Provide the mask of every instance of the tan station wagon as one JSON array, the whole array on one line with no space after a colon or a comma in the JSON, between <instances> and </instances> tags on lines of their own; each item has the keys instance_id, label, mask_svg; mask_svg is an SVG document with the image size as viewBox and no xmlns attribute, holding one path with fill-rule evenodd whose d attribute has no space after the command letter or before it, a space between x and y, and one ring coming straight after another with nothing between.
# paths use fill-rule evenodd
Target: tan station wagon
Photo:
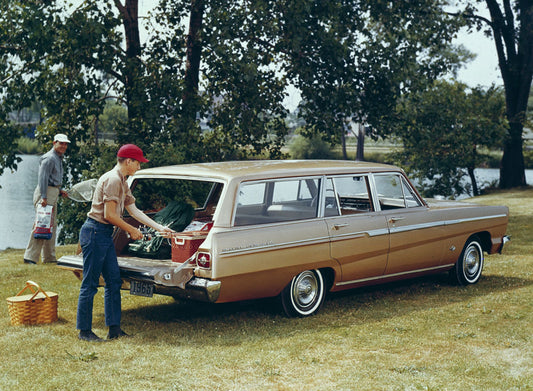
<instances>
[{"instance_id":1,"label":"tan station wagon","mask_svg":"<svg viewBox=\"0 0 533 391\"><path fill-rule=\"evenodd\" d=\"M386 282L434 273L448 272L457 283L464 285L476 283L481 277L485 254L500 252L507 239L508 208L504 206L485 206L468 203L422 199L401 169L393 166L363 162L310 160L306 161L246 161L194 164L152 168L139 171L129 180L138 206L155 219L180 231L168 239L147 231L145 239L132 243L123 231L117 230L114 236L123 285L132 294L146 296L158 294L218 303L279 296L285 314L291 316L309 316L319 311L327 292ZM81 279L82 255L61 257L57 266L73 271Z\"/></svg>"}]
</instances>

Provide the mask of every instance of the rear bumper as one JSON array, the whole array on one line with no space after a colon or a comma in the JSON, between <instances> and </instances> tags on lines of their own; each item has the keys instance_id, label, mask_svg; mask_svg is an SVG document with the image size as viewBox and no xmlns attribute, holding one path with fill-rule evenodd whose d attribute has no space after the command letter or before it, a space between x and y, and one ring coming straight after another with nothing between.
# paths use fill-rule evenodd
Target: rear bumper
<instances>
[{"instance_id":1,"label":"rear bumper","mask_svg":"<svg viewBox=\"0 0 533 391\"><path fill-rule=\"evenodd\" d=\"M140 258L124 257L118 257L118 261L122 280L123 280L122 289L129 290L131 280L139 281L153 285L154 289L154 293L205 302L216 302L220 292L221 282L193 276L193 267L189 266L186 262L182 264L172 262L169 260L153 260ZM57 266L62 269L72 271L78 278L82 279L83 265L83 259L81 255L69 255L61 257L58 261Z\"/></svg>"},{"instance_id":2,"label":"rear bumper","mask_svg":"<svg viewBox=\"0 0 533 391\"><path fill-rule=\"evenodd\" d=\"M504 245L511 240L510 236L506 235L504 236L503 236L501 245L498 250L498 254L499 252L501 255Z\"/></svg>"}]
</instances>

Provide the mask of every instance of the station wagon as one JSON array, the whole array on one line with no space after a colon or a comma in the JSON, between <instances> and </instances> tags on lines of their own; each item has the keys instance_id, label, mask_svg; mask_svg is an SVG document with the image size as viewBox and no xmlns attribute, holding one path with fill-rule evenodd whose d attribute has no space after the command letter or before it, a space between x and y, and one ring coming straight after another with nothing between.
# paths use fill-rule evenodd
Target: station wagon
<instances>
[{"instance_id":1,"label":"station wagon","mask_svg":"<svg viewBox=\"0 0 533 391\"><path fill-rule=\"evenodd\" d=\"M282 309L289 316L308 316L316 313L323 303L326 293L446 271L460 285L474 284L481 278L485 255L500 252L507 239L508 208L504 206L484 206L465 202L423 199L401 169L394 166L365 162L309 160L304 161L242 161L180 165L139 170L129 181L138 207L153 217L163 216L168 221L180 221L176 234L164 238L148 232L147 238L133 243L122 230L115 230L114 239L124 288L136 295L151 296L158 294L217 303L272 297L279 297ZM72 271L81 279L83 262L81 254L63 256L58 262L59 267ZM168 212L172 206L177 215Z\"/></svg>"}]
</instances>

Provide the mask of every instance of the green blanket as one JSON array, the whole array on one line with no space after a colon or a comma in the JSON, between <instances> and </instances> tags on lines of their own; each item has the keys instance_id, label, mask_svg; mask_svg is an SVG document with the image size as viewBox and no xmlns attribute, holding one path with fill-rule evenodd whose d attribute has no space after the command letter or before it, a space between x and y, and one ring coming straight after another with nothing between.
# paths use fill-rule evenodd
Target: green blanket
<instances>
[{"instance_id":1,"label":"green blanket","mask_svg":"<svg viewBox=\"0 0 533 391\"><path fill-rule=\"evenodd\" d=\"M153 216L153 220L162 225L169 227L175 231L180 232L187 227L192 220L195 212L193 207L188 203L181 201L172 201L163 209L158 212ZM135 256L162 259L171 258L171 247L167 239L161 236L156 236L156 232L153 228L149 228L146 232L145 238L130 243L128 249L130 254Z\"/></svg>"}]
</instances>

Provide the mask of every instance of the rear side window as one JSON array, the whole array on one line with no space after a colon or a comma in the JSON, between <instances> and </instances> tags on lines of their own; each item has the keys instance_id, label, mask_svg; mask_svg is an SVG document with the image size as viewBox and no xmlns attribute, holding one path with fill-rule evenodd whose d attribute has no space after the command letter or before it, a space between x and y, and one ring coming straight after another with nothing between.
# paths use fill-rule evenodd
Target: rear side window
<instances>
[{"instance_id":1,"label":"rear side window","mask_svg":"<svg viewBox=\"0 0 533 391\"><path fill-rule=\"evenodd\" d=\"M238 205L244 206L263 205L265 201L265 195L266 183L252 183L244 186L240 189L239 194Z\"/></svg>"},{"instance_id":2,"label":"rear side window","mask_svg":"<svg viewBox=\"0 0 533 391\"><path fill-rule=\"evenodd\" d=\"M237 199L237 203L234 221L235 226L262 224L278 222L308 219L317 217L318 205L318 197L320 185L320 179L316 178L301 178L297 179L290 179L270 181L253 182L241 184Z\"/></svg>"}]
</instances>

